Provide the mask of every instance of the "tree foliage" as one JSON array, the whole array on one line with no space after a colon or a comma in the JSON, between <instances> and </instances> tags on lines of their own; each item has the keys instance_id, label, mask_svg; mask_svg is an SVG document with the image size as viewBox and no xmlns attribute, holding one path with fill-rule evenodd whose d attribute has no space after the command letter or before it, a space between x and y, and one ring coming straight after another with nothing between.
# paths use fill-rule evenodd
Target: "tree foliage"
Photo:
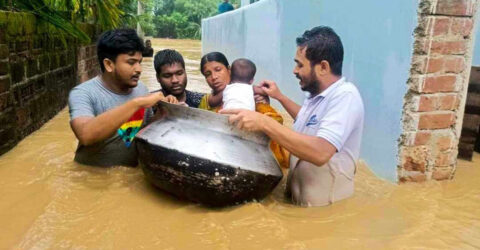
<instances>
[{"instance_id":1,"label":"tree foliage","mask_svg":"<svg viewBox=\"0 0 480 250\"><path fill-rule=\"evenodd\" d=\"M114 28L119 26L133 17L130 13L125 12L118 6L125 6L127 2L136 2L136 0L16 0L9 6L2 6L16 10L30 12L37 16L40 20L44 20L67 34L77 38L83 42L90 42L89 38L77 25L77 21L92 23L99 26L104 30Z\"/></svg>"},{"instance_id":2,"label":"tree foliage","mask_svg":"<svg viewBox=\"0 0 480 250\"><path fill-rule=\"evenodd\" d=\"M152 33L147 33L145 34L158 37L181 38L185 38L200 39L201 35L201 20L214 15L217 14L217 9L222 0L153 0L152 6L153 6L151 14L153 15L154 29ZM240 1L236 0L231 3L238 6Z\"/></svg>"},{"instance_id":3,"label":"tree foliage","mask_svg":"<svg viewBox=\"0 0 480 250\"><path fill-rule=\"evenodd\" d=\"M78 28L77 22L82 22L91 23L97 25L104 30L120 27L130 27L135 28L138 22L146 35L158 37L200 39L201 35L201 19L217 14L218 5L224 0L16 0L12 1L6 0L0 0L0 8L4 8L30 12L34 14L39 18L53 25L63 32L75 37L84 42L89 42L88 36ZM138 1L140 1L144 10L143 14L137 16L138 6ZM232 4L238 6L241 0L231 0Z\"/></svg>"}]
</instances>

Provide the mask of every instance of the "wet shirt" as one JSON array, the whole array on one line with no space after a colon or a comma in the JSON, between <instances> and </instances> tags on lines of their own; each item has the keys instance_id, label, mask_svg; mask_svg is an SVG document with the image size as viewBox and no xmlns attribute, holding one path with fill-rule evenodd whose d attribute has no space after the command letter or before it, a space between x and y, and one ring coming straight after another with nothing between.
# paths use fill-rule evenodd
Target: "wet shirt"
<instances>
[{"instance_id":1,"label":"wet shirt","mask_svg":"<svg viewBox=\"0 0 480 250\"><path fill-rule=\"evenodd\" d=\"M136 149L134 143L134 136L140 129L147 113L152 111L140 109L135 112L133 116L119 128L115 134L103 141L87 146L79 144L75 156L75 161L83 164L101 166L112 166L117 165L136 166L138 162ZM69 111L71 120L80 117L95 117L111 109L121 105L136 97L147 95L149 92L146 86L139 82L137 86L128 94L121 94L115 93L104 87L99 77L94 78L75 87L69 94Z\"/></svg>"},{"instance_id":2,"label":"wet shirt","mask_svg":"<svg viewBox=\"0 0 480 250\"><path fill-rule=\"evenodd\" d=\"M287 183L292 192L293 199L302 205L326 205L340 199L345 198L353 194L353 178L355 171L355 165L360 153L360 147L363 128L364 114L364 107L360 94L355 86L342 78L316 96L306 99L297 116L293 127L295 131L300 133L323 138L333 145L337 151L325 166L320 167L292 156L290 162L290 171Z\"/></svg>"}]
</instances>

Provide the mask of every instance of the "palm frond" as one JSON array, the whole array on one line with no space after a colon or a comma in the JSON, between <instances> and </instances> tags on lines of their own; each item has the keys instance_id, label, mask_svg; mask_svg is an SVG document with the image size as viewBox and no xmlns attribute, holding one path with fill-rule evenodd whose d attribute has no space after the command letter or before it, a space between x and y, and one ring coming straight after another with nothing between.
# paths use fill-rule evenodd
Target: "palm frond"
<instances>
[{"instance_id":1,"label":"palm frond","mask_svg":"<svg viewBox=\"0 0 480 250\"><path fill-rule=\"evenodd\" d=\"M117 7L118 2L115 0L95 0L95 4L97 7L98 22L103 29L110 29L115 28L119 26L121 22L120 17L125 13Z\"/></svg>"},{"instance_id":2,"label":"palm frond","mask_svg":"<svg viewBox=\"0 0 480 250\"><path fill-rule=\"evenodd\" d=\"M40 19L45 21L51 24L55 27L78 39L83 43L90 43L90 38L85 33L59 12L55 10L44 2L44 0L16 0L14 4L21 9L32 13Z\"/></svg>"}]
</instances>

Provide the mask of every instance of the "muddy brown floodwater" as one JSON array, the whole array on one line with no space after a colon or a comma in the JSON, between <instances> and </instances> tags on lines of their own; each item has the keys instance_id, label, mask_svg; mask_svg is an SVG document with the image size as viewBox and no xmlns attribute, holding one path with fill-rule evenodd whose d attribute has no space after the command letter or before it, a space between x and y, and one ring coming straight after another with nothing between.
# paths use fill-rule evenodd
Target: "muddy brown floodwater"
<instances>
[{"instance_id":1,"label":"muddy brown floodwater","mask_svg":"<svg viewBox=\"0 0 480 250\"><path fill-rule=\"evenodd\" d=\"M303 208L293 206L283 201L282 184L267 198L259 203L251 203L235 207L216 210L177 200L153 188L145 179L141 169L124 167L98 168L79 165L72 161L77 142L68 124L68 110L64 109L43 127L23 140L12 150L0 157L0 249L321 249L430 249L480 249L480 155L476 154L473 162L460 161L455 178L451 181L396 185L379 179L362 163L356 178L355 197L327 207ZM156 51L161 48L176 48L185 55L189 79L189 90L209 91L198 69L200 54L200 43L196 41L154 39L153 44ZM142 78L152 90L157 88L151 58L144 61L144 74Z\"/></svg>"}]
</instances>

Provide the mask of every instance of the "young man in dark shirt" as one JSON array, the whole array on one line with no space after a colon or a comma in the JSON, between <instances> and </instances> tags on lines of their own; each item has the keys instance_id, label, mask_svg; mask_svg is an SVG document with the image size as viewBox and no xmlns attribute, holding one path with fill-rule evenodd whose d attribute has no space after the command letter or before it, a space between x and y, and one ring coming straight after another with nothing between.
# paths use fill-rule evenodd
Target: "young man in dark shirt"
<instances>
[{"instance_id":1,"label":"young man in dark shirt","mask_svg":"<svg viewBox=\"0 0 480 250\"><path fill-rule=\"evenodd\" d=\"M189 107L198 108L200 101L204 95L203 93L194 92L186 90L187 80L187 76L184 59L180 53L174 50L168 49L157 52L154 58L154 66L156 73L157 80L161 86L161 90L165 96L172 95L176 97L179 103L186 103Z\"/></svg>"}]
</instances>

